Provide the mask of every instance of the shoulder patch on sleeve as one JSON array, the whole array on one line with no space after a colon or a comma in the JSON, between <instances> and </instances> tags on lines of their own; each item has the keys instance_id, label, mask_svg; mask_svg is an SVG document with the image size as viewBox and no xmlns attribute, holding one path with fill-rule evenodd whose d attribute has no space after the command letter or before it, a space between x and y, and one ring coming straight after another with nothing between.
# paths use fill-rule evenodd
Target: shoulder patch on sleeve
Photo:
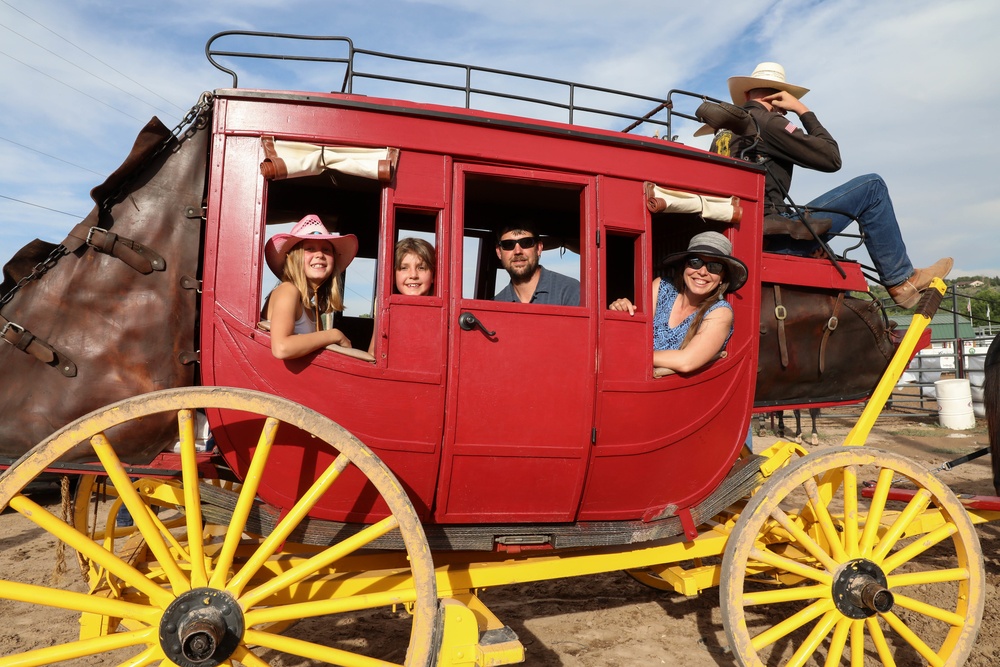
<instances>
[{"instance_id":1,"label":"shoulder patch on sleeve","mask_svg":"<svg viewBox=\"0 0 1000 667\"><path fill-rule=\"evenodd\" d=\"M790 121L789 121L785 127L784 129L789 133L794 133L798 128L795 124Z\"/></svg>"}]
</instances>

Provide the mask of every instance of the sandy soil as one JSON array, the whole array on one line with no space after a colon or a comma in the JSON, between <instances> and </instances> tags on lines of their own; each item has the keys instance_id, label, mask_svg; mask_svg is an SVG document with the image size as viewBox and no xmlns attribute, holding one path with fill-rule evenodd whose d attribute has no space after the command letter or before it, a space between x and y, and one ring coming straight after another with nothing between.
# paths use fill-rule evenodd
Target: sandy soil
<instances>
[{"instance_id":1,"label":"sandy soil","mask_svg":"<svg viewBox=\"0 0 1000 667\"><path fill-rule=\"evenodd\" d=\"M729 667L736 664L728 651L717 592L713 590L691 598L647 588L620 571L581 579L548 581L487 590L480 595L486 604L517 633L527 650L527 664L542 667L604 667L646 665L683 665L687 667ZM986 445L983 424L973 431L953 432L937 427L932 418L902 419L883 415L869 441L872 446L899 451L931 469ZM9 511L0 514L0 571L6 579L50 584L54 563L54 539ZM0 655L73 639L79 628L74 614L0 601ZM985 557L988 586L986 611L968 667L992 667L1000 662L1000 525L984 524L978 530ZM992 495L988 456L938 474L958 493ZM358 621L387 629L380 652L384 658L399 661L405 648L405 626L401 634L398 620L383 612ZM853 422L831 415L819 418L820 447L839 444ZM83 591L75 561L70 555L68 570L61 578L63 588ZM58 510L58 495L44 489L33 496L39 502ZM290 631L307 637L323 628L303 623ZM755 439L755 447L772 443L777 439L771 433ZM277 661L273 664L306 665L315 663ZM79 662L72 664L99 665L107 661Z\"/></svg>"}]
</instances>

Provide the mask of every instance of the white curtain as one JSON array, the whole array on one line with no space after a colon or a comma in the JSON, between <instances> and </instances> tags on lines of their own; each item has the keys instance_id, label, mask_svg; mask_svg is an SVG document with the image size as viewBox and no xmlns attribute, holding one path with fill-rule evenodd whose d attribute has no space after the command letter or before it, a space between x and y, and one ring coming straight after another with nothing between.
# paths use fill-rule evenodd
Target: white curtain
<instances>
[{"instance_id":1,"label":"white curtain","mask_svg":"<svg viewBox=\"0 0 1000 667\"><path fill-rule=\"evenodd\" d=\"M654 213L664 212L696 214L706 220L710 220L733 224L738 223L742 215L742 209L739 204L739 197L722 197L702 195L689 192L667 189L650 182L644 182L647 208Z\"/></svg>"},{"instance_id":2,"label":"white curtain","mask_svg":"<svg viewBox=\"0 0 1000 667\"><path fill-rule=\"evenodd\" d=\"M310 143L276 140L271 136L262 136L261 140L266 156L260 166L261 173L267 180L278 180L319 174L328 169L342 173L385 182L390 182L398 161L399 150L395 148L384 148L378 149L357 147L325 146Z\"/></svg>"}]
</instances>

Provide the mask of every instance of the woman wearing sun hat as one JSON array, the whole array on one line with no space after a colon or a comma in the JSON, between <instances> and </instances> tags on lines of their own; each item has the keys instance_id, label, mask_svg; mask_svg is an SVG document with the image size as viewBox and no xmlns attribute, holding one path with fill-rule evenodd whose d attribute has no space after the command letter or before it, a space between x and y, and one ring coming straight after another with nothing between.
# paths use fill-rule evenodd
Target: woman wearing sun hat
<instances>
[{"instance_id":1,"label":"woman wearing sun hat","mask_svg":"<svg viewBox=\"0 0 1000 667\"><path fill-rule=\"evenodd\" d=\"M733 310L724 295L741 288L747 282L748 272L746 264L732 256L732 246L728 239L718 232L710 231L694 235L685 251L671 254L663 262L664 266L678 268L672 281L657 278L652 282L653 306L653 366L686 372L697 370L725 349L733 328ZM635 307L626 297L610 303L609 309L635 314Z\"/></svg>"},{"instance_id":2,"label":"woman wearing sun hat","mask_svg":"<svg viewBox=\"0 0 1000 667\"><path fill-rule=\"evenodd\" d=\"M338 328L324 329L322 315L344 309L336 278L346 269L357 253L358 244L356 236L330 233L318 216L310 214L302 218L289 233L275 234L265 245L265 259L268 267L282 282L270 293L265 306L265 316L270 322L272 355L280 359L295 359L332 345L351 347L351 342Z\"/></svg>"}]
</instances>

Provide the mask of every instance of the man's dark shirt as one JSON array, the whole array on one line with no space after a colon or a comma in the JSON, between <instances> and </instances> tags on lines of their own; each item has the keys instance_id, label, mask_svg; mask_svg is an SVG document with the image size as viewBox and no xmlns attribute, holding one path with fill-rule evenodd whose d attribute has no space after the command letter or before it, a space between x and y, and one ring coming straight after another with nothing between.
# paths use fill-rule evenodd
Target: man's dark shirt
<instances>
[{"instance_id":1,"label":"man's dark shirt","mask_svg":"<svg viewBox=\"0 0 1000 667\"><path fill-rule=\"evenodd\" d=\"M820 123L813 112L807 112L798 118L804 128L797 127L795 123L776 111L769 111L756 101L749 101L743 107L755 119L760 131L760 141L747 157L753 161L759 156L768 158L765 185L765 198L768 204L764 214L780 211L791 185L793 165L824 172L835 172L841 168L841 157L837 143L830 134ZM754 141L753 135L735 137L731 154L737 156Z\"/></svg>"},{"instance_id":2,"label":"man's dark shirt","mask_svg":"<svg viewBox=\"0 0 1000 667\"><path fill-rule=\"evenodd\" d=\"M538 282L530 303L541 304L580 306L580 284L577 280L559 273L546 270L542 266L538 266L540 273ZM512 284L508 284L503 290L496 294L493 301L512 302L521 302L514 290Z\"/></svg>"}]
</instances>

